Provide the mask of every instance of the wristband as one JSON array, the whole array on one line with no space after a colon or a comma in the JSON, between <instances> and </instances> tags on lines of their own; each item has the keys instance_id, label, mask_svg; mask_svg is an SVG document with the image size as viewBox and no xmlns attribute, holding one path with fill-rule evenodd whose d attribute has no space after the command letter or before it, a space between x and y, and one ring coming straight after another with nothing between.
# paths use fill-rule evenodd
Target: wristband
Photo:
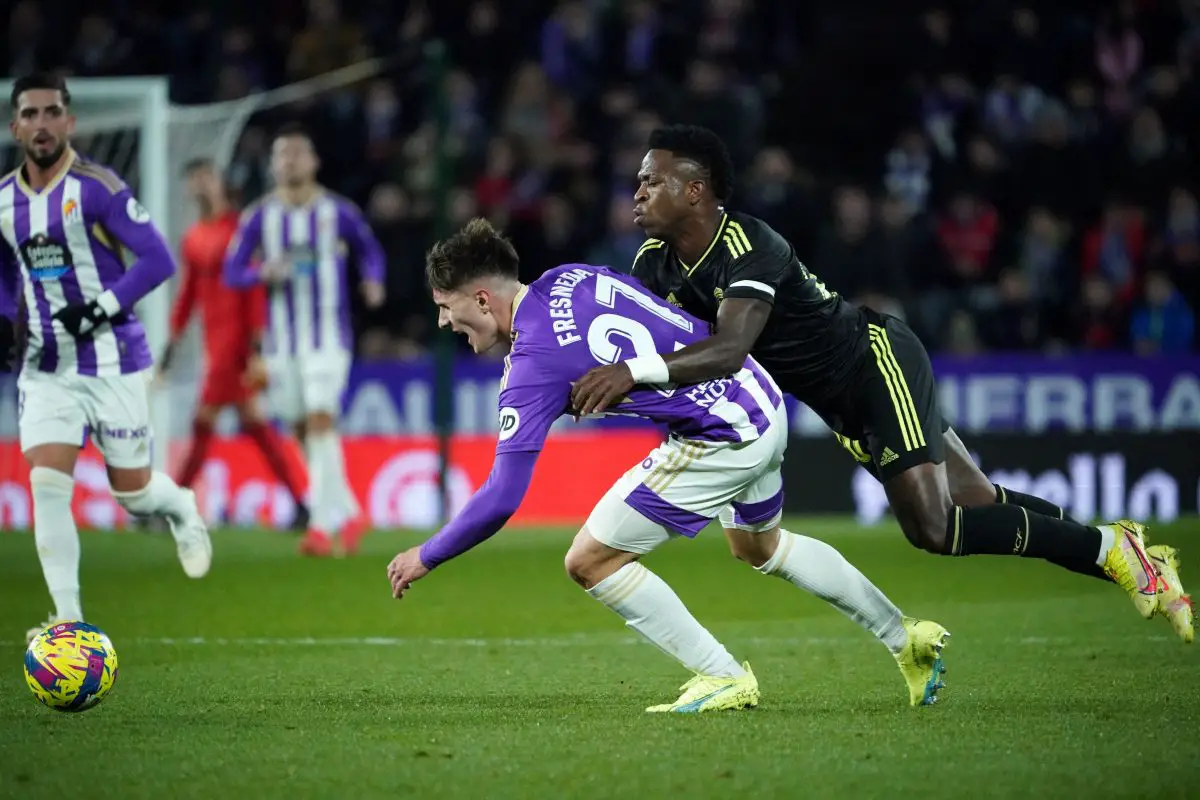
<instances>
[{"instance_id":1,"label":"wristband","mask_svg":"<svg viewBox=\"0 0 1200 800\"><path fill-rule=\"evenodd\" d=\"M642 384L661 385L670 383L669 368L664 359L658 354L646 356L641 356L630 359L625 362L630 371L634 384Z\"/></svg>"},{"instance_id":2,"label":"wristband","mask_svg":"<svg viewBox=\"0 0 1200 800\"><path fill-rule=\"evenodd\" d=\"M102 293L96 298L96 302L99 308L103 310L106 316L110 318L118 315L121 310L121 305L114 292L110 289Z\"/></svg>"}]
</instances>

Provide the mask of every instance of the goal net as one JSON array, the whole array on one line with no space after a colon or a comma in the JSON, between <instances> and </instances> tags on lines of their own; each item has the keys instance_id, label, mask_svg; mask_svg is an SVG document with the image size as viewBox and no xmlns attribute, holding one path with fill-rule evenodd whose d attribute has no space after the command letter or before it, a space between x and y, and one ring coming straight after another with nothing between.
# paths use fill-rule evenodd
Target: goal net
<instances>
[{"instance_id":1,"label":"goal net","mask_svg":"<svg viewBox=\"0 0 1200 800\"><path fill-rule=\"evenodd\" d=\"M386 71L387 61L375 58L295 84L229 101L189 106L170 103L167 78L74 78L68 80L77 125L73 145L82 154L115 170L131 187L176 251L183 233L195 218L182 178L183 167L192 159L212 158L223 171L233 160L244 133L265 117L307 109L339 99L345 91ZM171 383L154 391L152 415L158 445L155 450L156 467L163 468L170 440L187 436L187 424L196 401L198 345L194 333L182 346ZM168 339L169 311L177 284L174 280L145 298L137 309L155 352L160 354ZM16 442L16 393L9 376L0 375L0 447ZM16 168L22 158L19 148L11 139L0 145L0 168L4 174ZM4 462L12 458L8 448L0 462L0 485L9 470ZM4 98L11 92L12 80L0 80Z\"/></svg>"}]
</instances>

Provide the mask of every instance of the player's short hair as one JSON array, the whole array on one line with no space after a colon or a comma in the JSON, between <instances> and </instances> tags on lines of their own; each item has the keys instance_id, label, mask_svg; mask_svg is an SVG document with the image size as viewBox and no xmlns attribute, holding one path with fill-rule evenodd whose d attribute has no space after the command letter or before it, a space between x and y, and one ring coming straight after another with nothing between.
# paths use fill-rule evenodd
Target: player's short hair
<instances>
[{"instance_id":1,"label":"player's short hair","mask_svg":"<svg viewBox=\"0 0 1200 800\"><path fill-rule=\"evenodd\" d=\"M183 167L182 173L185 177L199 170L206 169L216 170L216 166L214 160L208 157L200 157L189 160Z\"/></svg>"},{"instance_id":2,"label":"player's short hair","mask_svg":"<svg viewBox=\"0 0 1200 800\"><path fill-rule=\"evenodd\" d=\"M493 227L487 219L473 218L459 231L450 237L435 244L428 253L426 259L426 278L430 288L445 292L453 291L474 280L486 277L497 276L515 279L518 275L519 257L511 241Z\"/></svg>"},{"instance_id":3,"label":"player's short hair","mask_svg":"<svg viewBox=\"0 0 1200 800\"><path fill-rule=\"evenodd\" d=\"M59 74L48 72L36 72L17 78L14 82L10 97L11 108L15 110L19 104L19 98L22 93L32 90L49 90L58 91L62 97L63 105L69 107L71 98L65 79Z\"/></svg>"},{"instance_id":4,"label":"player's short hair","mask_svg":"<svg viewBox=\"0 0 1200 800\"><path fill-rule=\"evenodd\" d=\"M723 202L728 201L732 195L734 176L734 167L728 148L716 133L702 126L677 124L658 128L650 133L649 148L670 151L676 155L696 162L707 174L709 186L717 200Z\"/></svg>"},{"instance_id":5,"label":"player's short hair","mask_svg":"<svg viewBox=\"0 0 1200 800\"><path fill-rule=\"evenodd\" d=\"M302 138L307 140L310 144L314 143L313 137L305 126L298 122L293 121L281 125L275 132L273 140L288 138Z\"/></svg>"}]
</instances>

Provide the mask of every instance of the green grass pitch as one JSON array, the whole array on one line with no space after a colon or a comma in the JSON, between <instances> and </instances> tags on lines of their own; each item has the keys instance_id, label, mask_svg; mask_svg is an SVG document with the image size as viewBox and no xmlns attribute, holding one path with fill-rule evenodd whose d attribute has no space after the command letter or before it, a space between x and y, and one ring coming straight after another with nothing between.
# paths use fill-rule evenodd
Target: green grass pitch
<instances>
[{"instance_id":1,"label":"green grass pitch","mask_svg":"<svg viewBox=\"0 0 1200 800\"><path fill-rule=\"evenodd\" d=\"M738 657L750 660L762 685L762 703L755 712L679 717L643 714L644 706L670 700L688 675L574 586L561 570L571 531L508 532L422 581L403 602L391 600L384 570L392 554L420 539L416 534L376 534L356 558L301 561L288 534L217 532L214 571L202 582L184 578L167 536L144 534L84 535L84 605L90 620L110 633L120 655L120 675L111 696L87 713L65 716L37 705L22 679L23 630L43 618L49 606L30 535L0 534L0 797L57 799L72 793L115 798L566 798L868 798L1179 798L1200 796L1200 646L1184 647L1163 620L1143 621L1118 589L1041 563L1000 558L943 559L915 552L891 524L863 531L847 520L793 519L788 527L829 540L911 614L936 619L951 629L943 703L929 709L910 709L899 673L884 648L825 604L731 559L715 527L693 542L674 542L646 560ZM1183 576L1200 583L1200 522L1190 520L1150 531L1183 550Z\"/></svg>"}]
</instances>

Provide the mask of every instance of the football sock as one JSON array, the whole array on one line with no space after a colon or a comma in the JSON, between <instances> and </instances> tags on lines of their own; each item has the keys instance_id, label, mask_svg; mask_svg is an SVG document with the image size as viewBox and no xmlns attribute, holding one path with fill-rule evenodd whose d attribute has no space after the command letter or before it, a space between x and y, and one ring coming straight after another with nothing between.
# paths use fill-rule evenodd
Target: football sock
<instances>
[{"instance_id":1,"label":"football sock","mask_svg":"<svg viewBox=\"0 0 1200 800\"><path fill-rule=\"evenodd\" d=\"M337 437L331 431L309 432L304 441L309 474L312 521L311 528L328 536L335 531L340 520L341 488L338 481L337 465L342 458Z\"/></svg>"},{"instance_id":2,"label":"football sock","mask_svg":"<svg viewBox=\"0 0 1200 800\"><path fill-rule=\"evenodd\" d=\"M72 476L49 468L35 466L29 474L33 502L35 542L47 587L55 604L55 618L61 620L82 620L79 580L80 542L71 507L73 497L74 483Z\"/></svg>"},{"instance_id":3,"label":"football sock","mask_svg":"<svg viewBox=\"0 0 1200 800\"><path fill-rule=\"evenodd\" d=\"M777 576L831 604L878 638L893 653L899 652L907 642L902 613L886 596L834 548L824 542L781 529L778 547L770 559L757 569L764 574Z\"/></svg>"},{"instance_id":4,"label":"football sock","mask_svg":"<svg viewBox=\"0 0 1200 800\"><path fill-rule=\"evenodd\" d=\"M192 426L192 440L179 475L178 486L191 487L195 481L206 459L213 433L213 427L211 423L205 420L195 419Z\"/></svg>"},{"instance_id":5,"label":"football sock","mask_svg":"<svg viewBox=\"0 0 1200 800\"><path fill-rule=\"evenodd\" d=\"M956 506L948 521L945 542L946 554L958 556L983 554L1006 555L1040 558L1062 564L1094 563L1104 538L1101 530L1071 521L1048 517L1018 506L997 503L992 505L971 508Z\"/></svg>"},{"instance_id":6,"label":"football sock","mask_svg":"<svg viewBox=\"0 0 1200 800\"><path fill-rule=\"evenodd\" d=\"M253 421L245 424L242 430L256 445L273 474L288 490L297 506L304 505L304 489L300 480L291 466L284 452L284 444L282 438L274 428L262 421Z\"/></svg>"},{"instance_id":7,"label":"football sock","mask_svg":"<svg viewBox=\"0 0 1200 800\"><path fill-rule=\"evenodd\" d=\"M347 521L362 515L361 508L349 484L346 472L343 446L339 433L335 430L329 431L334 443L333 447L336 451L336 457L332 457L331 467L333 474L331 480L335 482L338 487L337 494L339 501L338 506Z\"/></svg>"},{"instance_id":8,"label":"football sock","mask_svg":"<svg viewBox=\"0 0 1200 800\"><path fill-rule=\"evenodd\" d=\"M690 670L700 675L722 677L739 677L746 673L721 643L694 618L674 591L660 578L637 562L631 562L586 591L625 620L626 624Z\"/></svg>"},{"instance_id":9,"label":"football sock","mask_svg":"<svg viewBox=\"0 0 1200 800\"><path fill-rule=\"evenodd\" d=\"M1071 522L1075 521L1061 507L1040 498L1008 489L996 484L996 502L1021 507L1045 516ZM1103 580L1111 581L1102 568L1107 553L1113 542L1111 532L1107 532L1107 546L1102 540L1098 557L1091 559L1065 559L1051 558L1047 560L1069 570Z\"/></svg>"},{"instance_id":10,"label":"football sock","mask_svg":"<svg viewBox=\"0 0 1200 800\"><path fill-rule=\"evenodd\" d=\"M162 516L176 523L182 523L198 511L190 493L181 488L164 473L154 470L147 485L140 490L133 492L112 492L114 497L122 507L131 513L142 516Z\"/></svg>"}]
</instances>

